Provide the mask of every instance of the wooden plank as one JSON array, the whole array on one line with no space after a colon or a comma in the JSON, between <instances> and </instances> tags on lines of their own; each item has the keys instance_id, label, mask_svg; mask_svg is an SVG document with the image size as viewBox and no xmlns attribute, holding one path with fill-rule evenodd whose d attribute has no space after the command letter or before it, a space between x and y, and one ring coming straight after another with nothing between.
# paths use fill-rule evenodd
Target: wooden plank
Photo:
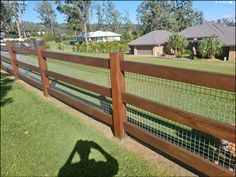
<instances>
[{"instance_id":1,"label":"wooden plank","mask_svg":"<svg viewBox=\"0 0 236 177\"><path fill-rule=\"evenodd\" d=\"M141 97L126 93L124 93L123 96L123 101L127 103L155 114L161 116L165 118L185 125L200 131L229 141L235 143L235 126L229 124L214 120L192 113L188 112L172 107L146 99Z\"/></svg>"},{"instance_id":2,"label":"wooden plank","mask_svg":"<svg viewBox=\"0 0 236 177\"><path fill-rule=\"evenodd\" d=\"M93 57L82 56L76 55L67 54L58 52L55 52L43 51L43 56L46 57L54 59L61 60L67 62L72 62L74 63L88 65L98 67L105 68L109 68L109 63L108 59L105 59Z\"/></svg>"},{"instance_id":3,"label":"wooden plank","mask_svg":"<svg viewBox=\"0 0 236 177\"><path fill-rule=\"evenodd\" d=\"M121 67L122 71L130 72L155 77L176 81L192 84L207 87L223 90L227 91L234 92L236 91L235 86L235 77L236 76L217 73L213 73L209 72L192 70L187 69L183 69L171 67L158 65L147 64L135 62L126 61L122 61L121 63Z\"/></svg>"},{"instance_id":4,"label":"wooden plank","mask_svg":"<svg viewBox=\"0 0 236 177\"><path fill-rule=\"evenodd\" d=\"M13 42L11 41L7 41L7 45L9 53L12 66L13 76L14 74L15 79L18 79L19 77L19 69L17 65L16 66L17 57L16 59L16 54L13 50Z\"/></svg>"},{"instance_id":5,"label":"wooden plank","mask_svg":"<svg viewBox=\"0 0 236 177\"><path fill-rule=\"evenodd\" d=\"M120 66L120 62L124 60L124 53L120 52L116 52L118 53L110 53L109 57L110 61L110 74L112 89L112 96L113 116L113 124L114 134L117 138L121 139L123 138L125 134L123 126L123 121L127 120L126 119L126 107L122 100L122 94L125 90L124 72L121 71Z\"/></svg>"},{"instance_id":6,"label":"wooden plank","mask_svg":"<svg viewBox=\"0 0 236 177\"><path fill-rule=\"evenodd\" d=\"M7 67L6 67L2 65L1 64L1 69L7 72L12 75L13 75L13 74L12 70Z\"/></svg>"},{"instance_id":7,"label":"wooden plank","mask_svg":"<svg viewBox=\"0 0 236 177\"><path fill-rule=\"evenodd\" d=\"M112 119L111 115L108 114L98 109L94 108L79 101L69 97L64 94L57 91L56 90L49 87L48 89L48 93L53 96L69 105L90 115L108 124L108 125L112 125Z\"/></svg>"},{"instance_id":8,"label":"wooden plank","mask_svg":"<svg viewBox=\"0 0 236 177\"><path fill-rule=\"evenodd\" d=\"M21 74L19 74L19 78L29 84L41 90L42 90L42 84L38 82L33 80L26 77Z\"/></svg>"},{"instance_id":9,"label":"wooden plank","mask_svg":"<svg viewBox=\"0 0 236 177\"><path fill-rule=\"evenodd\" d=\"M47 90L49 86L49 80L45 73L45 70L47 70L47 61L46 57L44 57L42 56L42 52L46 50L46 47L44 46L35 46L36 53L38 57L38 60L40 73L42 84L42 85L44 96L48 96L48 94Z\"/></svg>"},{"instance_id":10,"label":"wooden plank","mask_svg":"<svg viewBox=\"0 0 236 177\"><path fill-rule=\"evenodd\" d=\"M167 154L188 165L196 169L209 176L234 176L234 173L209 161L209 160L205 159L186 150L164 140L156 136L151 134L144 130L130 123L126 122L124 122L124 128L126 132L144 142Z\"/></svg>"},{"instance_id":11,"label":"wooden plank","mask_svg":"<svg viewBox=\"0 0 236 177\"><path fill-rule=\"evenodd\" d=\"M35 50L26 48L21 48L13 47L13 51L17 54L30 55L36 55Z\"/></svg>"},{"instance_id":12,"label":"wooden plank","mask_svg":"<svg viewBox=\"0 0 236 177\"><path fill-rule=\"evenodd\" d=\"M111 99L111 89L106 87L91 83L81 80L77 79L67 76L59 74L58 73L46 70L45 69L45 74L50 77L52 77L54 78L70 84L76 86L93 92L98 93L107 97L110 97Z\"/></svg>"},{"instance_id":13,"label":"wooden plank","mask_svg":"<svg viewBox=\"0 0 236 177\"><path fill-rule=\"evenodd\" d=\"M0 46L0 50L5 52L9 51L8 50L7 46Z\"/></svg>"},{"instance_id":14,"label":"wooden plank","mask_svg":"<svg viewBox=\"0 0 236 177\"><path fill-rule=\"evenodd\" d=\"M29 69L33 71L40 72L39 68L35 66L19 61L16 61L16 64L20 67L27 69Z\"/></svg>"},{"instance_id":15,"label":"wooden plank","mask_svg":"<svg viewBox=\"0 0 236 177\"><path fill-rule=\"evenodd\" d=\"M0 55L2 56L0 56L1 60L1 61L11 64L10 58L9 58L5 56Z\"/></svg>"}]
</instances>

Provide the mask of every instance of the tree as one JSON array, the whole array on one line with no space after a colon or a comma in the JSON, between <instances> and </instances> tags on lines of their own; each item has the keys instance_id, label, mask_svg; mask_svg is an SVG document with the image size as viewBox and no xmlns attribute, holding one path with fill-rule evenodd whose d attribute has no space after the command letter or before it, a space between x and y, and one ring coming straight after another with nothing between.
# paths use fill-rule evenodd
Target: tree
<instances>
[{"instance_id":1,"label":"tree","mask_svg":"<svg viewBox=\"0 0 236 177\"><path fill-rule=\"evenodd\" d=\"M124 10L124 13L122 15L122 20L124 25L125 31L126 32L129 34L133 33L132 32L132 23L129 17L129 13L128 10Z\"/></svg>"},{"instance_id":2,"label":"tree","mask_svg":"<svg viewBox=\"0 0 236 177\"><path fill-rule=\"evenodd\" d=\"M14 14L14 13L12 9L13 7L11 2L7 1L1 1L1 5L0 7L1 13L0 11L1 25L1 30L5 31L8 35L10 28L11 24Z\"/></svg>"},{"instance_id":3,"label":"tree","mask_svg":"<svg viewBox=\"0 0 236 177\"><path fill-rule=\"evenodd\" d=\"M202 11L194 10L193 7L193 1L191 0L183 1L175 0L170 3L171 9L174 13L175 18L177 23L177 32L181 31L187 28L188 27L199 25L203 23L203 15Z\"/></svg>"},{"instance_id":4,"label":"tree","mask_svg":"<svg viewBox=\"0 0 236 177\"><path fill-rule=\"evenodd\" d=\"M20 21L21 16L24 12L26 8L27 5L26 5L25 1L17 1L15 0L11 2L13 6L12 5L13 9L12 8L13 12L16 23L18 34L20 38L22 37L21 32L20 24L21 20Z\"/></svg>"},{"instance_id":5,"label":"tree","mask_svg":"<svg viewBox=\"0 0 236 177\"><path fill-rule=\"evenodd\" d=\"M19 1L13 0L15 1L1 1L1 29L3 29L7 31L8 34L10 26L10 25L13 20L15 20L16 25L19 37L23 36L21 35L20 20L20 16L22 15L26 8L26 4L25 1Z\"/></svg>"},{"instance_id":6,"label":"tree","mask_svg":"<svg viewBox=\"0 0 236 177\"><path fill-rule=\"evenodd\" d=\"M81 30L83 32L87 46L87 51L88 49L87 30L87 29L89 22L90 13L91 1L80 1L66 0L63 5L62 5L60 1L57 1L58 6L57 8L60 12L65 14L67 17L67 22L72 26L75 31Z\"/></svg>"},{"instance_id":7,"label":"tree","mask_svg":"<svg viewBox=\"0 0 236 177\"><path fill-rule=\"evenodd\" d=\"M115 7L114 3L111 1L107 1L103 3L104 8L105 18L106 20L105 21L108 27L108 30L110 30L114 32L120 32L121 20L121 15L117 9Z\"/></svg>"},{"instance_id":8,"label":"tree","mask_svg":"<svg viewBox=\"0 0 236 177\"><path fill-rule=\"evenodd\" d=\"M203 57L210 58L215 58L215 56L220 54L222 50L223 45L224 45L223 41L222 41L214 36L209 36L211 37L208 37L204 39L202 39L199 43L198 47L198 51Z\"/></svg>"},{"instance_id":9,"label":"tree","mask_svg":"<svg viewBox=\"0 0 236 177\"><path fill-rule=\"evenodd\" d=\"M95 7L96 11L97 21L97 30L101 30L104 29L104 22L105 24L104 19L103 7L102 9L101 5L97 4Z\"/></svg>"},{"instance_id":10,"label":"tree","mask_svg":"<svg viewBox=\"0 0 236 177\"><path fill-rule=\"evenodd\" d=\"M168 43L168 47L173 50L175 56L180 57L183 55L186 48L188 44L188 42L186 38L182 36L177 33L172 34L169 38Z\"/></svg>"},{"instance_id":11,"label":"tree","mask_svg":"<svg viewBox=\"0 0 236 177\"><path fill-rule=\"evenodd\" d=\"M45 25L49 25L50 27L51 34L54 35L54 30L53 28L55 21L56 16L55 11L52 6L51 2L47 1L42 1L37 3L37 8L35 9L39 15L39 18L43 21Z\"/></svg>"},{"instance_id":12,"label":"tree","mask_svg":"<svg viewBox=\"0 0 236 177\"><path fill-rule=\"evenodd\" d=\"M142 26L142 30L144 34L154 30L166 30L174 32L178 32L188 27L200 24L203 22L203 15L201 11L197 11L193 9L192 4L192 0L184 1L177 0L175 1L170 1L164 0L166 1L152 0L148 0L141 3L137 10L137 18L139 22Z\"/></svg>"}]
</instances>

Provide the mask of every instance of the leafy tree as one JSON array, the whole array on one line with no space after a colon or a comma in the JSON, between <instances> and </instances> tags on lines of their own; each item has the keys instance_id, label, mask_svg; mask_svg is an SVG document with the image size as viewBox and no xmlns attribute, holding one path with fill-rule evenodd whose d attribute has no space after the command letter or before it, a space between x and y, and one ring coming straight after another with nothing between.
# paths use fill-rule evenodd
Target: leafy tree
<instances>
[{"instance_id":1,"label":"leafy tree","mask_svg":"<svg viewBox=\"0 0 236 177\"><path fill-rule=\"evenodd\" d=\"M137 18L139 22L142 26L142 29L143 33L147 33L154 30L168 30L174 32L178 32L188 27L203 23L203 15L201 11L197 11L193 9L192 4L192 0L184 1L179 0L173 1L169 1L165 0L161 1L157 0L148 0L141 3L137 10Z\"/></svg>"},{"instance_id":2,"label":"leafy tree","mask_svg":"<svg viewBox=\"0 0 236 177\"><path fill-rule=\"evenodd\" d=\"M2 29L8 33L9 33L10 28L11 24L12 21L15 20L16 25L19 37L21 37L20 21L20 17L23 13L25 11L26 5L25 1L19 1L13 0L15 1L1 1L1 29Z\"/></svg>"},{"instance_id":3,"label":"leafy tree","mask_svg":"<svg viewBox=\"0 0 236 177\"><path fill-rule=\"evenodd\" d=\"M20 18L21 16L24 12L26 8L26 6L27 6L25 1L19 1L13 0L15 1L11 1L13 9L12 8L13 12L14 15L13 15L16 21L16 24L19 37L22 37L21 33L20 22Z\"/></svg>"},{"instance_id":4,"label":"leafy tree","mask_svg":"<svg viewBox=\"0 0 236 177\"><path fill-rule=\"evenodd\" d=\"M124 10L123 14L122 15L122 19L124 26L125 32L128 32L126 33L131 34L133 30L132 29L132 23L129 17L129 13L128 10Z\"/></svg>"},{"instance_id":5,"label":"leafy tree","mask_svg":"<svg viewBox=\"0 0 236 177\"><path fill-rule=\"evenodd\" d=\"M12 4L8 1L1 1L1 7L0 5L1 14L0 12L1 24L1 29L7 33L8 35L11 25L12 19L14 14L12 10Z\"/></svg>"},{"instance_id":6,"label":"leafy tree","mask_svg":"<svg viewBox=\"0 0 236 177\"><path fill-rule=\"evenodd\" d=\"M110 30L114 32L120 32L121 20L121 15L117 9L116 9L114 4L113 2L109 0L109 1L104 2L103 4L104 8L105 18L106 20L105 21L108 27L108 30Z\"/></svg>"},{"instance_id":7,"label":"leafy tree","mask_svg":"<svg viewBox=\"0 0 236 177\"><path fill-rule=\"evenodd\" d=\"M95 7L96 11L97 21L97 30L101 30L104 29L104 22L105 24L104 19L103 7L102 9L101 5L97 4Z\"/></svg>"},{"instance_id":8,"label":"leafy tree","mask_svg":"<svg viewBox=\"0 0 236 177\"><path fill-rule=\"evenodd\" d=\"M186 38L182 36L177 33L172 34L169 38L168 43L168 47L173 50L175 56L180 57L183 55L186 48L188 44L188 42Z\"/></svg>"},{"instance_id":9,"label":"leafy tree","mask_svg":"<svg viewBox=\"0 0 236 177\"><path fill-rule=\"evenodd\" d=\"M220 54L222 50L223 45L224 45L223 41L222 41L214 36L212 36L201 40L199 43L198 47L198 51L203 57L210 58L215 58L215 56Z\"/></svg>"},{"instance_id":10,"label":"leafy tree","mask_svg":"<svg viewBox=\"0 0 236 177\"><path fill-rule=\"evenodd\" d=\"M170 10L174 12L175 19L177 23L177 27L176 31L178 32L183 30L188 27L199 25L203 23L203 15L202 11L194 10L193 7L193 1L191 0L184 1L176 0L170 3L171 8Z\"/></svg>"},{"instance_id":11,"label":"leafy tree","mask_svg":"<svg viewBox=\"0 0 236 177\"><path fill-rule=\"evenodd\" d=\"M39 18L43 21L45 25L49 25L50 27L51 34L54 35L54 31L53 27L55 22L56 15L55 11L52 6L52 3L48 1L41 1L37 3L37 8L35 9L39 15Z\"/></svg>"},{"instance_id":12,"label":"leafy tree","mask_svg":"<svg viewBox=\"0 0 236 177\"><path fill-rule=\"evenodd\" d=\"M72 26L75 31L77 31L79 30L83 32L87 46L87 51L88 49L88 44L87 33L87 29L89 22L90 13L91 1L80 1L66 0L62 5L60 1L57 1L58 6L57 8L60 12L65 14L67 17L67 22Z\"/></svg>"}]
</instances>

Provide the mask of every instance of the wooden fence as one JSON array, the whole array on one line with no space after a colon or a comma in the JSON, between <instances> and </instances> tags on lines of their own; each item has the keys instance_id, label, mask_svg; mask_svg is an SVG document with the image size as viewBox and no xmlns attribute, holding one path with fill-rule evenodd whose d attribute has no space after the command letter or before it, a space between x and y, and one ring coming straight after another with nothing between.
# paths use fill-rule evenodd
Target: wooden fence
<instances>
[{"instance_id":1,"label":"wooden fence","mask_svg":"<svg viewBox=\"0 0 236 177\"><path fill-rule=\"evenodd\" d=\"M230 124L215 120L196 114L172 107L138 96L125 92L125 72L135 73L148 76L192 84L231 92L235 92L235 77L229 75L196 71L185 69L180 69L171 67L147 64L125 61L123 53L110 53L109 58L107 59L74 55L62 53L47 51L44 46L36 46L30 49L25 47L15 47L13 42L7 42L7 47L2 46L1 51L8 51L10 58L1 55L1 69L2 69L14 75L16 79L21 79L30 84L43 91L45 96L50 95L73 107L83 111L112 127L115 137L121 139L128 134L142 141L186 164L196 169L209 176L234 176L233 172L176 145L166 141L131 123L126 120L126 104L129 104L165 118L174 121L210 135L226 140L235 144L235 125ZM111 88L106 87L64 75L48 70L47 65L47 58L52 58L58 60L97 67L102 68L106 68L110 70ZM78 100L71 98L51 87L49 77L53 78L78 87L112 98L113 115L111 115L90 106ZM38 57L39 67L34 66L17 60L16 54L30 55L34 55ZM40 73L41 79L41 83L31 79L23 75L19 72L19 68L25 68ZM12 65L12 70L10 70L2 64L4 62Z\"/></svg>"}]
</instances>

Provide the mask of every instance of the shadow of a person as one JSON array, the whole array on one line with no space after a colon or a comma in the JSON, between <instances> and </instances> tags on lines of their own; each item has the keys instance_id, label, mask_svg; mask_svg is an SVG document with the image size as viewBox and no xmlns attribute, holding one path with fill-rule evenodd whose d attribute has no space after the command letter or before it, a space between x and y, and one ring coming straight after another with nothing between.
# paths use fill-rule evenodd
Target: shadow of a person
<instances>
[{"instance_id":1,"label":"shadow of a person","mask_svg":"<svg viewBox=\"0 0 236 177\"><path fill-rule=\"evenodd\" d=\"M85 177L94 176L105 176L110 177L115 175L118 171L118 163L116 159L110 155L105 151L96 143L92 141L88 141L79 140L76 144L65 164L59 171L58 176L58 177L73 176L73 177L78 176L87 176ZM105 157L106 161L99 161L97 162L93 159L89 159L89 155L91 151L92 148L99 151L104 157ZM80 157L80 161L75 163L71 163L76 153L78 153Z\"/></svg>"}]
</instances>

